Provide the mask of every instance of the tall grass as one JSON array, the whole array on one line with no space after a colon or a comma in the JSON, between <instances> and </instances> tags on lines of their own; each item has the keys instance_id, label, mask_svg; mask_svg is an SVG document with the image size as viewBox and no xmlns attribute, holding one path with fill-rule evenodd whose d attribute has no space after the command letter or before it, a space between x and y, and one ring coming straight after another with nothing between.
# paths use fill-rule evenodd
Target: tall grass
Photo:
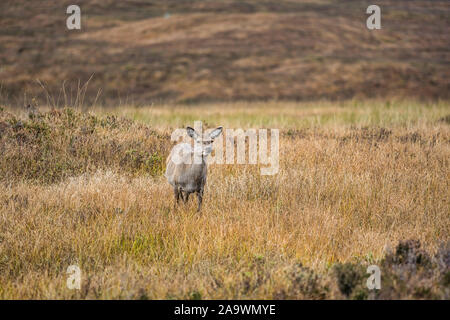
<instances>
[{"instance_id":1,"label":"tall grass","mask_svg":"<svg viewBox=\"0 0 450 320\"><path fill-rule=\"evenodd\" d=\"M448 298L449 249L441 246L450 240L449 193L450 126L442 120L450 108L447 102L425 105L415 102L352 102L342 103L297 104L280 102L220 104L208 106L156 106L144 108L98 109L90 115L71 110L51 111L26 119L2 111L0 126L1 170L0 199L0 298L150 298L154 299L191 298L275 298ZM194 202L174 209L172 190L162 175L165 159L170 149L168 138L173 128L191 125L193 120L204 120L209 126L242 127L274 127L280 129L280 172L274 176L261 176L256 165L212 165L209 169L202 213L197 213ZM367 264L378 264L382 269L383 289L375 294L364 288ZM82 270L82 290L68 290L66 268L76 263ZM131 148L144 158L156 152L162 158L149 167L126 157ZM402 243L392 254L388 251L404 239L417 239L423 245L419 248L414 242ZM81 144L70 146L71 138L86 136ZM138 122L112 117L111 113L132 118ZM42 147L52 151L42 154ZM414 261L402 259L405 254Z\"/></svg>"}]
</instances>

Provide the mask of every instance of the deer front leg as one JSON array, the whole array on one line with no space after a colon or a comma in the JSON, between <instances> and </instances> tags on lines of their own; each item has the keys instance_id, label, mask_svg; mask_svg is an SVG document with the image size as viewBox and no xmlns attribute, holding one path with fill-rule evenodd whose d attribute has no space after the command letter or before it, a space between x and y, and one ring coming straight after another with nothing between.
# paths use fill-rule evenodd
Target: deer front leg
<instances>
[{"instance_id":1,"label":"deer front leg","mask_svg":"<svg viewBox=\"0 0 450 320\"><path fill-rule=\"evenodd\" d=\"M183 198L185 205L188 201L188 197L189 199L190 192L185 192L185 193L184 200Z\"/></svg>"},{"instance_id":2,"label":"deer front leg","mask_svg":"<svg viewBox=\"0 0 450 320\"><path fill-rule=\"evenodd\" d=\"M174 190L174 196L175 198L174 207L176 207L179 201L180 193L180 191L177 185L176 187L175 185Z\"/></svg>"}]
</instances>

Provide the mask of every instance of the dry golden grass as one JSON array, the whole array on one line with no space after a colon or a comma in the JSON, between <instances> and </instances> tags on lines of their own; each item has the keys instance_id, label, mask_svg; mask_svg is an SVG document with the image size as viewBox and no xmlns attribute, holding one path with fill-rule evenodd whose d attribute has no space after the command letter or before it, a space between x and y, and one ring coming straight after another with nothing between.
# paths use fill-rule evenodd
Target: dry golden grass
<instances>
[{"instance_id":1,"label":"dry golden grass","mask_svg":"<svg viewBox=\"0 0 450 320\"><path fill-rule=\"evenodd\" d=\"M407 102L388 103L373 101L355 105L354 101L343 104L247 103L193 107L159 106L138 109L129 107L114 111L147 123L164 137L178 126L192 125L192 120L205 120L210 126L221 125L232 128L269 127L280 129L280 172L274 176L261 176L257 167L250 165L212 165L209 169L203 208L199 215L193 201L174 210L172 189L161 175L151 175L113 165L62 179L55 183L43 183L21 179L3 179L0 188L0 299L28 298L147 298L154 299L187 298L239 299L248 298L344 298L332 282L325 293L298 287L292 276L300 263L316 271L320 283L330 282L328 275L335 263L379 263L386 252L386 246L393 247L402 239L419 239L427 251L436 252L440 243L449 241L450 227L449 177L450 128L447 122L438 120L449 113L449 104L445 102L425 106L419 103ZM82 271L82 290L68 290L66 268L72 264L78 264ZM123 127L121 133L113 136L118 142L144 138L134 129L128 132ZM97 114L111 111L98 109Z\"/></svg>"}]
</instances>

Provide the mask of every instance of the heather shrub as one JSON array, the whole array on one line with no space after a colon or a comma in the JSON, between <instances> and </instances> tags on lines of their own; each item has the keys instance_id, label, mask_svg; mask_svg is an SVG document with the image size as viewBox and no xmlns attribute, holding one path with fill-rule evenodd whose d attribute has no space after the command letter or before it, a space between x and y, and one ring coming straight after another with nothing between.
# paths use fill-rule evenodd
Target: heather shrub
<instances>
[{"instance_id":1,"label":"heather shrub","mask_svg":"<svg viewBox=\"0 0 450 320\"><path fill-rule=\"evenodd\" d=\"M162 173L169 140L169 136L153 130L147 126L136 123L130 120L112 115L101 117L88 113L83 113L70 108L64 108L41 113L36 111L30 112L27 119L21 119L0 109L0 149L2 153L0 160L0 179L6 181L29 180L44 183L51 183L59 181L66 177L79 175L88 172L94 172L99 169L107 169L120 170L129 174L139 174L158 175Z\"/></svg>"},{"instance_id":2,"label":"heather shrub","mask_svg":"<svg viewBox=\"0 0 450 320\"><path fill-rule=\"evenodd\" d=\"M380 265L382 273L382 288L376 295L376 299L449 299L450 248L450 243L442 244L433 256L421 248L421 243L417 240L407 240L399 242L394 251L389 250Z\"/></svg>"}]
</instances>

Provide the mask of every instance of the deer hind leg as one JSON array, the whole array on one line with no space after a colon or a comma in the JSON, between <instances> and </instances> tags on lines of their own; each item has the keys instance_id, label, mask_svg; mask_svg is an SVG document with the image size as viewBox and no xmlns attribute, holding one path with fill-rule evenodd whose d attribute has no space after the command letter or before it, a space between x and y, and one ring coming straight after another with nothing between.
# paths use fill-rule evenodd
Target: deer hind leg
<instances>
[{"instance_id":1,"label":"deer hind leg","mask_svg":"<svg viewBox=\"0 0 450 320\"><path fill-rule=\"evenodd\" d=\"M201 209L202 202L203 196L203 190L201 190L197 192L198 204L197 212L199 212Z\"/></svg>"},{"instance_id":2,"label":"deer hind leg","mask_svg":"<svg viewBox=\"0 0 450 320\"><path fill-rule=\"evenodd\" d=\"M179 202L180 194L181 192L178 186L175 186L174 189L174 193L175 201L174 206L176 207Z\"/></svg>"},{"instance_id":3,"label":"deer hind leg","mask_svg":"<svg viewBox=\"0 0 450 320\"><path fill-rule=\"evenodd\" d=\"M184 194L185 194L182 188L180 188L179 191L180 197L183 202L185 202L185 199Z\"/></svg>"}]
</instances>

